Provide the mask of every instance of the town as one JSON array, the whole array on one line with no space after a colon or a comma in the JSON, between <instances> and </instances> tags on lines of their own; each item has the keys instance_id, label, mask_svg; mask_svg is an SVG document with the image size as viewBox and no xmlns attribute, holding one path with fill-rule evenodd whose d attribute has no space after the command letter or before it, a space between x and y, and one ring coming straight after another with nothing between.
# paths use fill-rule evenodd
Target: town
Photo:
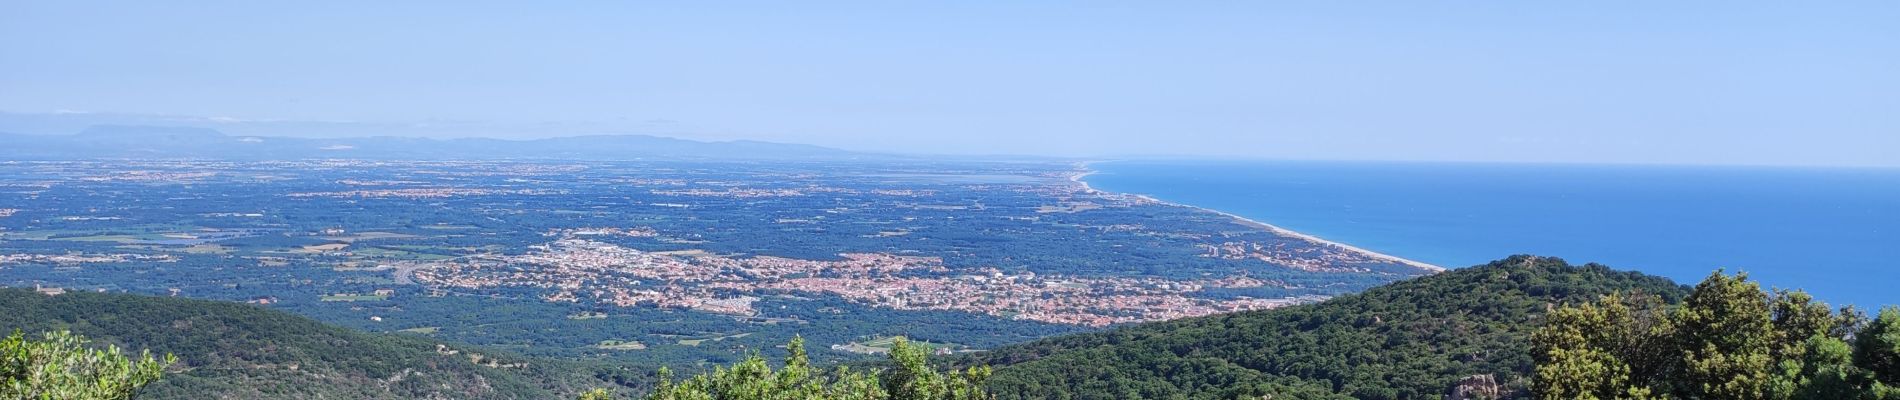
<instances>
[{"instance_id":1,"label":"town","mask_svg":"<svg viewBox=\"0 0 1900 400\"><path fill-rule=\"evenodd\" d=\"M950 271L939 258L869 253L840 254L841 261L816 261L764 256L740 258L703 254L680 256L645 252L605 243L571 238L601 231L571 232L569 238L534 247L534 252L519 256L475 257L453 262L427 262L418 267L396 269L413 275L414 280L430 287L461 289L532 287L548 290L541 298L547 301L597 301L622 307L644 305L748 316L760 313L751 305L759 296L777 293L829 294L876 307L904 310L951 310L1046 322L1092 326L1174 319L1227 312L1270 308L1322 299L1326 296L1303 296L1274 299L1237 298L1220 300L1189 297L1205 288L1251 288L1281 284L1242 276L1210 280L1179 281L1157 278L1093 278L1040 275L1030 272L1010 276L992 267Z\"/></svg>"}]
</instances>

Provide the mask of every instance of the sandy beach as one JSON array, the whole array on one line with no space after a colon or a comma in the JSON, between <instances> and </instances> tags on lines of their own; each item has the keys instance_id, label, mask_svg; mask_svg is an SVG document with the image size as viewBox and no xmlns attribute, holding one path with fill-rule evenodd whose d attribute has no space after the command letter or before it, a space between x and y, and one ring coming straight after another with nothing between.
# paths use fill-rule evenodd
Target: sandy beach
<instances>
[{"instance_id":1,"label":"sandy beach","mask_svg":"<svg viewBox=\"0 0 1900 400\"><path fill-rule=\"evenodd\" d=\"M1171 206L1191 208L1215 213L1231 218L1244 225L1255 227L1283 236L1295 238L1319 245L1331 246L1380 260L1403 264L1429 271L1437 272L1446 271L1444 267L1377 252L1294 231L1232 213L1162 200L1145 194L1125 194L1154 202ZM1098 172L1089 167L1090 162L1077 163L1078 172L1070 175L1069 179L1090 193L1110 193L1092 187L1084 178Z\"/></svg>"}]
</instances>

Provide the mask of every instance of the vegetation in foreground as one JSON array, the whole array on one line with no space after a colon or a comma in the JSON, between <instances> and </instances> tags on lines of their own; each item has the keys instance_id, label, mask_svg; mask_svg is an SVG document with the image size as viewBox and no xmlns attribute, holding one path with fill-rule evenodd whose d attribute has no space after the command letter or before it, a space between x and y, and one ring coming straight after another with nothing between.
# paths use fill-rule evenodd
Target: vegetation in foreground
<instances>
[{"instance_id":1,"label":"vegetation in foreground","mask_svg":"<svg viewBox=\"0 0 1900 400\"><path fill-rule=\"evenodd\" d=\"M842 366L828 373L811 366L802 338L795 338L787 346L790 353L782 368L774 370L761 355L755 354L729 368L717 367L709 373L674 382L667 371L662 370L662 383L644 398L651 400L754 400L777 399L906 400L984 400L994 398L983 389L984 382L991 374L989 367L971 367L961 371L940 372L927 364L928 346L912 343L901 337L895 339L889 356L894 368L868 373L858 372Z\"/></svg>"},{"instance_id":2,"label":"vegetation in foreground","mask_svg":"<svg viewBox=\"0 0 1900 400\"><path fill-rule=\"evenodd\" d=\"M1767 293L1743 274L1728 276L1718 272L1700 283L1680 305L1671 305L1648 294L1612 294L1590 303L1556 309L1533 337L1536 359L1535 398L1551 400L1590 399L1881 400L1900 399L1900 308L1886 307L1872 321L1851 306L1836 312L1801 291Z\"/></svg>"},{"instance_id":3,"label":"vegetation in foreground","mask_svg":"<svg viewBox=\"0 0 1900 400\"><path fill-rule=\"evenodd\" d=\"M159 359L146 350L136 357L128 357L115 346L99 349L90 348L86 338L65 331L47 332L38 340L29 340L25 334L17 330L0 342L0 398L15 399L116 400L132 399L144 385L158 379L168 365L176 362L176 357L169 354Z\"/></svg>"},{"instance_id":4,"label":"vegetation in foreground","mask_svg":"<svg viewBox=\"0 0 1900 400\"><path fill-rule=\"evenodd\" d=\"M508 352L403 335L369 333L325 324L281 311L239 303L119 294L77 292L48 296L21 289L0 289L0 333L19 329L28 333L68 331L102 344L178 355L168 374L139 391L139 400L227 398L250 399L406 399L429 398L480 399L529 399L570 398L591 386L633 391L652 373L611 364L519 356Z\"/></svg>"},{"instance_id":5,"label":"vegetation in foreground","mask_svg":"<svg viewBox=\"0 0 1900 400\"><path fill-rule=\"evenodd\" d=\"M136 359L109 345L104 349L91 349L86 338L67 332L47 332L38 339L27 339L27 335L16 330L10 336L0 340L0 398L62 398L66 400L124 400L139 394L139 390L165 373L165 367L179 361L176 355L152 356L152 351L143 351Z\"/></svg>"}]
</instances>

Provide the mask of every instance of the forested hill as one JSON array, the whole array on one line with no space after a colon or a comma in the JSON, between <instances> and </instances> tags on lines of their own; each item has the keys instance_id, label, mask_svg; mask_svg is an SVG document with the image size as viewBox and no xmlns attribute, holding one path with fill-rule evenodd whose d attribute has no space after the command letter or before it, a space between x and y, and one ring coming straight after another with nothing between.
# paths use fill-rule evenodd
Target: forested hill
<instances>
[{"instance_id":1,"label":"forested hill","mask_svg":"<svg viewBox=\"0 0 1900 400\"><path fill-rule=\"evenodd\" d=\"M133 295L77 292L48 297L26 289L0 289L0 330L21 329L29 333L50 330L70 330L104 344L178 355L179 361L164 378L144 389L141 399L361 399L428 398L482 399L493 398L567 398L590 387L612 386L619 377L639 376L633 372L561 361L525 358L441 343L423 338L358 332L279 311L244 304Z\"/></svg>"},{"instance_id":2,"label":"forested hill","mask_svg":"<svg viewBox=\"0 0 1900 400\"><path fill-rule=\"evenodd\" d=\"M1440 399L1467 377L1489 373L1505 388L1524 395L1533 369L1530 335L1538 326L1538 318L1554 305L1596 300L1600 295L1618 291L1652 293L1672 302L1687 294L1687 288L1662 277L1613 270L1599 265L1572 266L1559 259L1517 256L1487 264L1409 280L1311 305L1146 324L1097 333L1064 336L996 349L961 360L964 364L985 363L999 368L989 385L1002 399L1117 398L1257 398L1270 393L1273 399Z\"/></svg>"}]
</instances>

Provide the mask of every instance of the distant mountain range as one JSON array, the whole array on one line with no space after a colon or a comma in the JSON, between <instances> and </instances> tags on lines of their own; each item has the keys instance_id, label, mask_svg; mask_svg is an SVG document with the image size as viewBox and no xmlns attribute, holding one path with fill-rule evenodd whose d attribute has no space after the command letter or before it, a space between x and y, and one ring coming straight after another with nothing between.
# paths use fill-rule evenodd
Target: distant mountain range
<instances>
[{"instance_id":1,"label":"distant mountain range","mask_svg":"<svg viewBox=\"0 0 1900 400\"><path fill-rule=\"evenodd\" d=\"M198 159L265 160L337 158L426 160L451 159L687 160L696 159L847 159L888 157L809 145L748 141L707 142L642 135L598 135L526 140L511 140L482 138L438 139L387 136L346 138L307 138L227 135L212 128L128 125L94 125L74 135L39 135L0 133L0 159L15 160L122 159Z\"/></svg>"}]
</instances>

